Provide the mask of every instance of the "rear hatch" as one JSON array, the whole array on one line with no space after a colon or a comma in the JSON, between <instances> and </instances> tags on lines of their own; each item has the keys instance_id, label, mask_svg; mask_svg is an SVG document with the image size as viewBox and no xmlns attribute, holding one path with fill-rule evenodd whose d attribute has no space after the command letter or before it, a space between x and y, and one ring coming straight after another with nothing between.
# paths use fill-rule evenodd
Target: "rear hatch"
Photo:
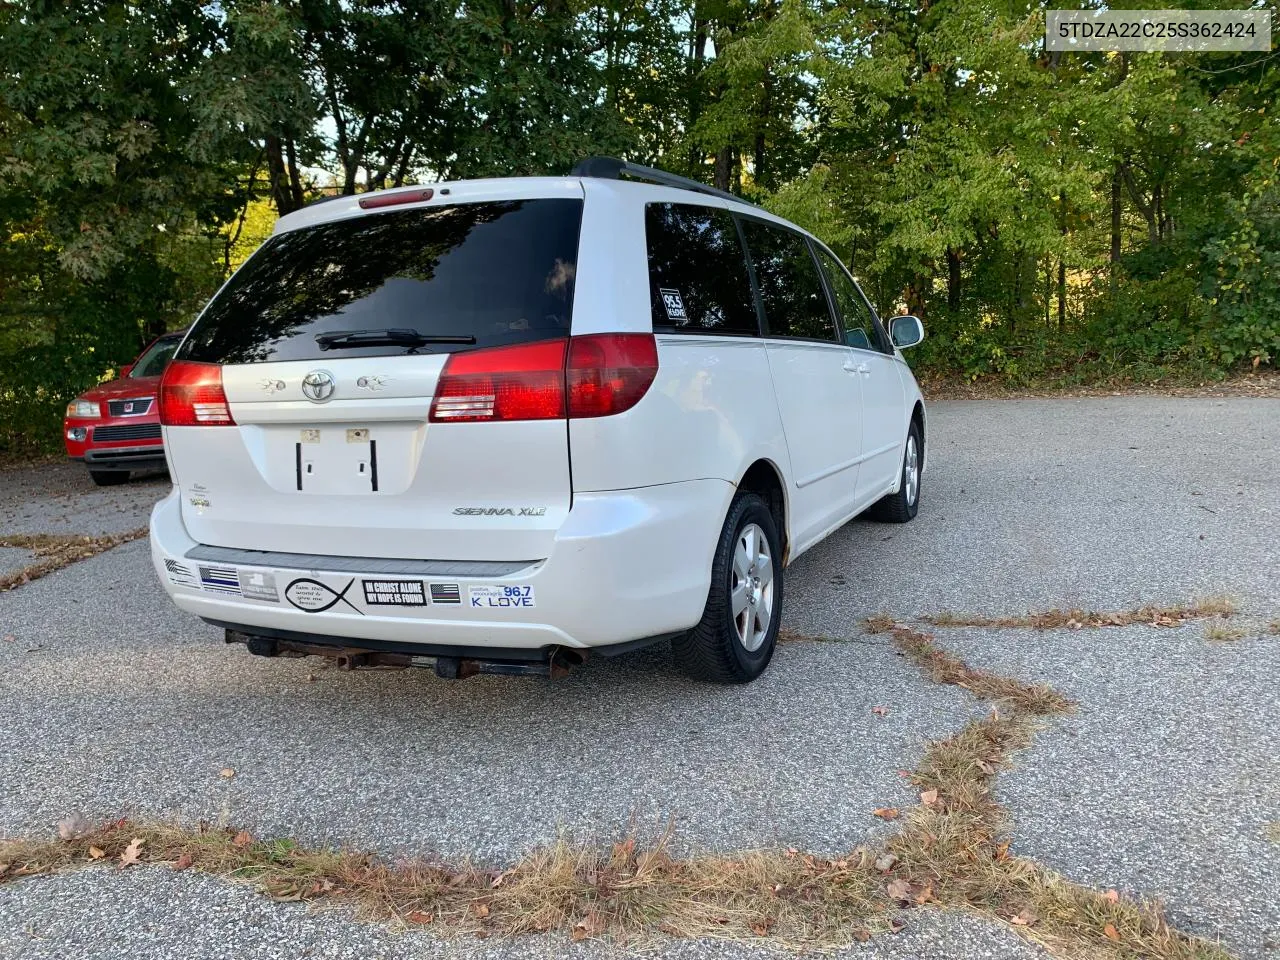
<instances>
[{"instance_id":1,"label":"rear hatch","mask_svg":"<svg viewBox=\"0 0 1280 960\"><path fill-rule=\"evenodd\" d=\"M512 196L513 189L469 195L465 185L429 193L375 194L377 210L362 213L355 198L343 199L339 217L278 233L241 267L197 321L166 375L161 407L169 456L181 492L183 521L192 537L203 544L310 554L384 558L530 561L545 558L570 505L571 491L563 369L570 330L582 208L581 184L558 180L537 197Z\"/></svg>"}]
</instances>

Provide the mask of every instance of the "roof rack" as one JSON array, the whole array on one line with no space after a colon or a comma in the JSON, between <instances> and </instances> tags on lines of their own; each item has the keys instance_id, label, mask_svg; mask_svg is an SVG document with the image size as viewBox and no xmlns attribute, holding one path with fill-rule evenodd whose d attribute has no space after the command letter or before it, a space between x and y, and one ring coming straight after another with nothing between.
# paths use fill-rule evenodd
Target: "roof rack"
<instances>
[{"instance_id":1,"label":"roof rack","mask_svg":"<svg viewBox=\"0 0 1280 960\"><path fill-rule=\"evenodd\" d=\"M673 173L606 156L593 156L579 162L570 172L571 176L607 179L620 179L625 176L635 179L697 192L714 196L750 206L755 205L731 193Z\"/></svg>"}]
</instances>

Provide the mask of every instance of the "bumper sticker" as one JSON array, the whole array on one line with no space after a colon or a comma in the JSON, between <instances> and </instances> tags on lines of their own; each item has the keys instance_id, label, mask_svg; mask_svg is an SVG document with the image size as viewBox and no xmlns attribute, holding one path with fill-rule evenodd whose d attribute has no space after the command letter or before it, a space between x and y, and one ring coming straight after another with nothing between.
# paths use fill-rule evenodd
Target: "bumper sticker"
<instances>
[{"instance_id":1,"label":"bumper sticker","mask_svg":"<svg viewBox=\"0 0 1280 960\"><path fill-rule=\"evenodd\" d=\"M174 559L165 559L164 564L170 580L177 585L188 586L199 586L199 582L193 572L186 566Z\"/></svg>"},{"instance_id":2,"label":"bumper sticker","mask_svg":"<svg viewBox=\"0 0 1280 960\"><path fill-rule=\"evenodd\" d=\"M239 575L239 583L242 595L246 598L276 603L280 602L274 575L258 571L247 572L242 570Z\"/></svg>"},{"instance_id":3,"label":"bumper sticker","mask_svg":"<svg viewBox=\"0 0 1280 960\"><path fill-rule=\"evenodd\" d=\"M509 586L469 586L470 608L535 608L534 587L526 585L511 585Z\"/></svg>"},{"instance_id":4,"label":"bumper sticker","mask_svg":"<svg viewBox=\"0 0 1280 960\"><path fill-rule=\"evenodd\" d=\"M430 595L432 604L444 604L461 605L460 586L455 583L431 583L430 588Z\"/></svg>"},{"instance_id":5,"label":"bumper sticker","mask_svg":"<svg viewBox=\"0 0 1280 960\"><path fill-rule=\"evenodd\" d=\"M328 610L340 602L359 614L364 615L362 611L348 600L346 595L355 582L355 578L351 578L341 590L336 590L316 580L309 578L299 578L290 582L284 590L285 597L295 608L310 613L320 613Z\"/></svg>"},{"instance_id":6,"label":"bumper sticker","mask_svg":"<svg viewBox=\"0 0 1280 960\"><path fill-rule=\"evenodd\" d=\"M239 596L241 592L238 577L234 568L209 566L199 566L199 572L201 585L205 590Z\"/></svg>"},{"instance_id":7,"label":"bumper sticker","mask_svg":"<svg viewBox=\"0 0 1280 960\"><path fill-rule=\"evenodd\" d=\"M420 580L362 580L365 603L372 606L427 606L424 582Z\"/></svg>"}]
</instances>

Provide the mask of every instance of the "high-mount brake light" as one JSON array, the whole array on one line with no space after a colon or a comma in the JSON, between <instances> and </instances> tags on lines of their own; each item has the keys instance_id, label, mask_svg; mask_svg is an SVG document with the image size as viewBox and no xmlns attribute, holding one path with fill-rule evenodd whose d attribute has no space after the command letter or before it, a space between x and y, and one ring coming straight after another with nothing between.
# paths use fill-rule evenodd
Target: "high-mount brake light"
<instances>
[{"instance_id":1,"label":"high-mount brake light","mask_svg":"<svg viewBox=\"0 0 1280 960\"><path fill-rule=\"evenodd\" d=\"M161 380L159 395L159 413L161 424L168 426L233 426L235 422L230 412L222 381L222 367L217 364L183 361L173 361L166 367Z\"/></svg>"},{"instance_id":2,"label":"high-mount brake light","mask_svg":"<svg viewBox=\"0 0 1280 960\"><path fill-rule=\"evenodd\" d=\"M434 194L433 187L419 190L410 190L367 197L359 199L358 204L363 209L375 209L404 204L422 202L430 200Z\"/></svg>"},{"instance_id":3,"label":"high-mount brake light","mask_svg":"<svg viewBox=\"0 0 1280 960\"><path fill-rule=\"evenodd\" d=\"M658 370L656 342L651 334L604 334L463 352L450 355L441 374L430 411L430 422L463 422L604 417L621 413L633 407L647 392Z\"/></svg>"}]
</instances>

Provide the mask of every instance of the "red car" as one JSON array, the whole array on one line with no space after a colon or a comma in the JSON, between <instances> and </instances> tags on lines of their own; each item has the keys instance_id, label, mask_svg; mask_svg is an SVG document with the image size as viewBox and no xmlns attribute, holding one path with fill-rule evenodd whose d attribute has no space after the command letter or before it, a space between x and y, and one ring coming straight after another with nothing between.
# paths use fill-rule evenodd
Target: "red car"
<instances>
[{"instance_id":1,"label":"red car","mask_svg":"<svg viewBox=\"0 0 1280 960\"><path fill-rule=\"evenodd\" d=\"M157 398L161 374L181 341L185 330L160 336L146 348L133 363L122 367L118 378L94 387L68 405L64 422L64 436L68 455L73 459L84 461L95 484L103 486L119 484L129 480L130 471L165 467Z\"/></svg>"}]
</instances>

